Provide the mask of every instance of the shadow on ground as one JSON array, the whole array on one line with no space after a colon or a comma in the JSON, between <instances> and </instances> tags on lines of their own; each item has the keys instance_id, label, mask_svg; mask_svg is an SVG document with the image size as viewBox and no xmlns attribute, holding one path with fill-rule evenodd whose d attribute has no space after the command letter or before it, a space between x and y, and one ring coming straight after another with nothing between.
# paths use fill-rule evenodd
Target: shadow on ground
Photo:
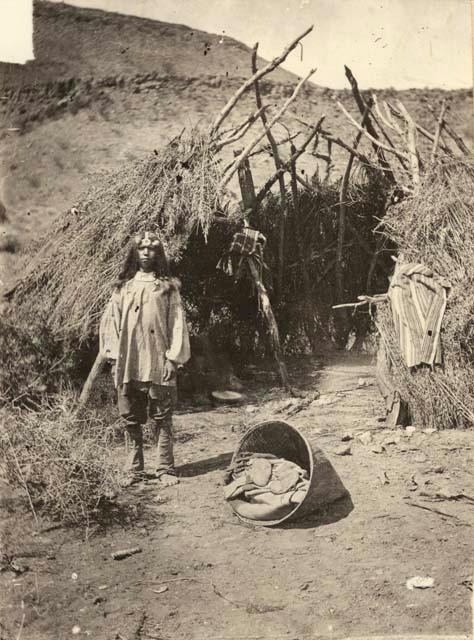
<instances>
[{"instance_id":1,"label":"shadow on ground","mask_svg":"<svg viewBox=\"0 0 474 640\"><path fill-rule=\"evenodd\" d=\"M233 453L229 452L206 459L183 465L177 469L179 477L194 477L206 474L215 471L227 469L231 461Z\"/></svg>"}]
</instances>

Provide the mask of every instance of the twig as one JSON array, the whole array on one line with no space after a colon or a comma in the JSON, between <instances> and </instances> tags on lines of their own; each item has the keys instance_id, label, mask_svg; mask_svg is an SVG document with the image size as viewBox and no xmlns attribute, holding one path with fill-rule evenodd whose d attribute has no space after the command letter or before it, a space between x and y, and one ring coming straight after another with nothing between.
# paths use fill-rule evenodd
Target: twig
<instances>
[{"instance_id":1,"label":"twig","mask_svg":"<svg viewBox=\"0 0 474 640\"><path fill-rule=\"evenodd\" d=\"M232 136L224 139L219 142L216 146L216 152L220 151L224 147L237 141L243 137L248 131L255 122L259 116L263 114L263 113L267 107L265 106L257 110L248 120L243 127L242 127Z\"/></svg>"},{"instance_id":2,"label":"twig","mask_svg":"<svg viewBox=\"0 0 474 640\"><path fill-rule=\"evenodd\" d=\"M388 106L385 102L384 104L387 114L385 118L383 114L378 103L377 96L376 98L375 92L372 96L372 100L378 117L384 124L386 126L394 131L401 137L403 138L403 134L400 128L393 121L388 110ZM395 145L377 120L374 118L385 138L392 148L395 148ZM400 157L396 156L400 163L404 171L408 171L408 168L405 162Z\"/></svg>"},{"instance_id":3,"label":"twig","mask_svg":"<svg viewBox=\"0 0 474 640\"><path fill-rule=\"evenodd\" d=\"M223 177L219 185L219 189L223 189L228 183L249 154L259 141L266 135L268 131L283 115L290 105L296 98L301 88L306 81L316 71L313 69L303 78L302 78L295 88L292 94L277 113L270 121L268 125L264 125L264 130L248 144L231 167L227 175Z\"/></svg>"},{"instance_id":4,"label":"twig","mask_svg":"<svg viewBox=\"0 0 474 640\"><path fill-rule=\"evenodd\" d=\"M243 607L247 606L245 603L237 602L230 599L223 595L217 588L215 584L211 581L206 581L199 579L191 577L177 577L179 578L174 578L157 583L152 581L152 584L166 584L174 582L185 581L192 581L201 584L205 584L209 585L217 596L234 605L234 606ZM142 582L138 582L134 584L137 586L142 584Z\"/></svg>"},{"instance_id":5,"label":"twig","mask_svg":"<svg viewBox=\"0 0 474 640\"><path fill-rule=\"evenodd\" d=\"M447 517L461 521L463 521L455 515L444 512L430 507L413 502L406 502L405 504L425 510L436 513L437 514L442 516Z\"/></svg>"},{"instance_id":6,"label":"twig","mask_svg":"<svg viewBox=\"0 0 474 640\"><path fill-rule=\"evenodd\" d=\"M229 100L217 117L213 125L212 124L211 134L216 131L233 108L241 96L253 85L255 81L270 73L284 61L292 50L296 47L300 40L310 33L313 29L313 25L307 29L284 49L282 53L244 82L242 86L238 90Z\"/></svg>"},{"instance_id":7,"label":"twig","mask_svg":"<svg viewBox=\"0 0 474 640\"><path fill-rule=\"evenodd\" d=\"M111 553L111 558L115 560L119 560L124 559L130 556L141 552L142 550L141 548L137 546L137 547L130 548L117 551Z\"/></svg>"},{"instance_id":8,"label":"twig","mask_svg":"<svg viewBox=\"0 0 474 640\"><path fill-rule=\"evenodd\" d=\"M243 128L254 118L255 113L254 113L250 115L242 122L242 123L236 126L233 126L227 129L220 131L219 135L221 137L228 134L234 135L239 132Z\"/></svg>"},{"instance_id":9,"label":"twig","mask_svg":"<svg viewBox=\"0 0 474 640\"><path fill-rule=\"evenodd\" d=\"M419 133L432 142L434 142L435 136L423 127L416 122L416 128ZM384 104L389 111L389 112L399 119L404 120L402 115L390 102L385 102ZM452 156L453 152L445 145L440 145L440 148L447 154ZM444 131L448 132L448 125L445 123ZM400 135L403 135L399 127L397 127L400 132ZM393 120L392 121L395 127L395 124Z\"/></svg>"},{"instance_id":10,"label":"twig","mask_svg":"<svg viewBox=\"0 0 474 640\"><path fill-rule=\"evenodd\" d=\"M364 296L358 296L358 302L352 303L347 303L335 305L332 306L333 309L341 308L356 307L362 306L366 304L377 304L388 301L388 294L377 294L373 296L362 295Z\"/></svg>"},{"instance_id":11,"label":"twig","mask_svg":"<svg viewBox=\"0 0 474 640\"><path fill-rule=\"evenodd\" d=\"M292 161L296 161L299 156L303 154L307 147L320 130L320 128L325 116L323 115L313 129L311 133L294 155L277 170L274 175L270 177L260 190L256 197L257 203L261 202L265 196L278 179L280 173L283 173L289 170Z\"/></svg>"},{"instance_id":12,"label":"twig","mask_svg":"<svg viewBox=\"0 0 474 640\"><path fill-rule=\"evenodd\" d=\"M460 150L466 155L472 155L469 149L464 142L464 141L452 128L447 122L444 126L444 131L452 138Z\"/></svg>"},{"instance_id":13,"label":"twig","mask_svg":"<svg viewBox=\"0 0 474 640\"><path fill-rule=\"evenodd\" d=\"M320 132L321 136L329 142L336 144L359 159L359 161L368 166L380 169L381 171L385 170L370 161L367 156L349 146L349 145L339 138L334 136L328 131L322 129Z\"/></svg>"},{"instance_id":14,"label":"twig","mask_svg":"<svg viewBox=\"0 0 474 640\"><path fill-rule=\"evenodd\" d=\"M354 127L363 132L373 143L378 146L382 149L394 154L403 160L410 159L407 153L403 153L396 149L386 145L377 138L373 137L366 129L362 128L348 112L344 107L341 102L337 101L338 106Z\"/></svg>"}]
</instances>

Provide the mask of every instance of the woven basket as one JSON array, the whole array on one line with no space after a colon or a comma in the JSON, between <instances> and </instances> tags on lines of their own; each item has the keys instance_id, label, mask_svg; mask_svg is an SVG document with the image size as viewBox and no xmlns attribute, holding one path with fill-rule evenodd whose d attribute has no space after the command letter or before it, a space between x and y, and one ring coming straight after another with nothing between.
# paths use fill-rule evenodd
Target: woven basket
<instances>
[{"instance_id":1,"label":"woven basket","mask_svg":"<svg viewBox=\"0 0 474 640\"><path fill-rule=\"evenodd\" d=\"M342 497L347 495L347 491L328 459L320 449L311 446L304 436L294 427L282 421L268 421L255 426L245 433L233 455L232 464L241 452L264 453L272 454L295 463L307 471L309 475L309 487L305 497L300 504L289 506L286 514L276 520L255 520L244 517L238 513L238 505L244 501L237 498L228 502L236 514L243 522L263 526L273 526L303 518Z\"/></svg>"}]
</instances>

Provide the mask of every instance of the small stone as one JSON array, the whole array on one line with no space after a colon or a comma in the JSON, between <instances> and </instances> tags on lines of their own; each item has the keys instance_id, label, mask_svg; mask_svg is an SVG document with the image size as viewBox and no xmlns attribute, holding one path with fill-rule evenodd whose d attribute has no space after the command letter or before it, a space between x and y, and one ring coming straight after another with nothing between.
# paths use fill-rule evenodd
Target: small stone
<instances>
[{"instance_id":1,"label":"small stone","mask_svg":"<svg viewBox=\"0 0 474 640\"><path fill-rule=\"evenodd\" d=\"M407 437L411 437L416 431L416 427L410 425L405 428L405 432L407 436Z\"/></svg>"},{"instance_id":2,"label":"small stone","mask_svg":"<svg viewBox=\"0 0 474 640\"><path fill-rule=\"evenodd\" d=\"M343 442L347 442L353 440L353 436L352 433L347 433L341 437L341 441Z\"/></svg>"},{"instance_id":3,"label":"small stone","mask_svg":"<svg viewBox=\"0 0 474 640\"><path fill-rule=\"evenodd\" d=\"M366 431L358 436L359 441L363 444L366 445L372 444L371 443L373 439L372 434L370 431Z\"/></svg>"},{"instance_id":4,"label":"small stone","mask_svg":"<svg viewBox=\"0 0 474 640\"><path fill-rule=\"evenodd\" d=\"M342 447L335 451L335 454L339 456L343 456L352 455L351 448L350 444L349 446Z\"/></svg>"},{"instance_id":5,"label":"small stone","mask_svg":"<svg viewBox=\"0 0 474 640\"><path fill-rule=\"evenodd\" d=\"M81 629L80 626L76 625L74 625L72 629L72 633L73 635L77 635L81 633Z\"/></svg>"},{"instance_id":6,"label":"small stone","mask_svg":"<svg viewBox=\"0 0 474 640\"><path fill-rule=\"evenodd\" d=\"M78 579L78 574L74 572L74 573L71 574L71 578L73 581L77 581Z\"/></svg>"},{"instance_id":7,"label":"small stone","mask_svg":"<svg viewBox=\"0 0 474 640\"><path fill-rule=\"evenodd\" d=\"M250 405L246 407L245 410L246 413L255 413L257 411L257 407L253 405Z\"/></svg>"},{"instance_id":8,"label":"small stone","mask_svg":"<svg viewBox=\"0 0 474 640\"><path fill-rule=\"evenodd\" d=\"M153 590L154 593L159 594L166 593L164 592L168 591L168 586L166 585L164 585L155 590Z\"/></svg>"},{"instance_id":9,"label":"small stone","mask_svg":"<svg viewBox=\"0 0 474 640\"><path fill-rule=\"evenodd\" d=\"M416 463L423 463L427 461L427 456L423 453L421 452L417 454L414 459Z\"/></svg>"},{"instance_id":10,"label":"small stone","mask_svg":"<svg viewBox=\"0 0 474 640\"><path fill-rule=\"evenodd\" d=\"M406 585L408 589L412 590L416 588L424 589L427 588L432 588L434 585L434 579L430 577L416 576L407 580Z\"/></svg>"},{"instance_id":11,"label":"small stone","mask_svg":"<svg viewBox=\"0 0 474 640\"><path fill-rule=\"evenodd\" d=\"M437 430L433 428L426 428L428 429L424 429L423 432L425 434L430 435L437 432Z\"/></svg>"}]
</instances>

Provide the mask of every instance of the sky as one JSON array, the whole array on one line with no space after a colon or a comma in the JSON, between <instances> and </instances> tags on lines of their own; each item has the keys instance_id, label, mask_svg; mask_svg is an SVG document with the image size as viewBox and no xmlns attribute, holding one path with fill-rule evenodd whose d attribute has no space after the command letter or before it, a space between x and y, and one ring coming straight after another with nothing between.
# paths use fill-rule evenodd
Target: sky
<instances>
[{"instance_id":1,"label":"sky","mask_svg":"<svg viewBox=\"0 0 474 640\"><path fill-rule=\"evenodd\" d=\"M305 75L311 67L318 67L313 82L333 88L347 87L342 65L348 64L362 85L375 88L390 87L400 88L425 87L455 88L472 87L473 81L472 12L474 5L470 0L68 0L67 4L113 11L185 25L205 31L230 36L251 46L258 41L260 56L269 59L278 55L285 46L313 23L314 31L304 39L302 51L299 47L289 56L284 67L300 76ZM16 47L22 62L31 52L25 39L18 36L19 25L8 26L9 12L26 13L33 0L0 0L0 58ZM18 44L13 46L12 33Z\"/></svg>"}]
</instances>

